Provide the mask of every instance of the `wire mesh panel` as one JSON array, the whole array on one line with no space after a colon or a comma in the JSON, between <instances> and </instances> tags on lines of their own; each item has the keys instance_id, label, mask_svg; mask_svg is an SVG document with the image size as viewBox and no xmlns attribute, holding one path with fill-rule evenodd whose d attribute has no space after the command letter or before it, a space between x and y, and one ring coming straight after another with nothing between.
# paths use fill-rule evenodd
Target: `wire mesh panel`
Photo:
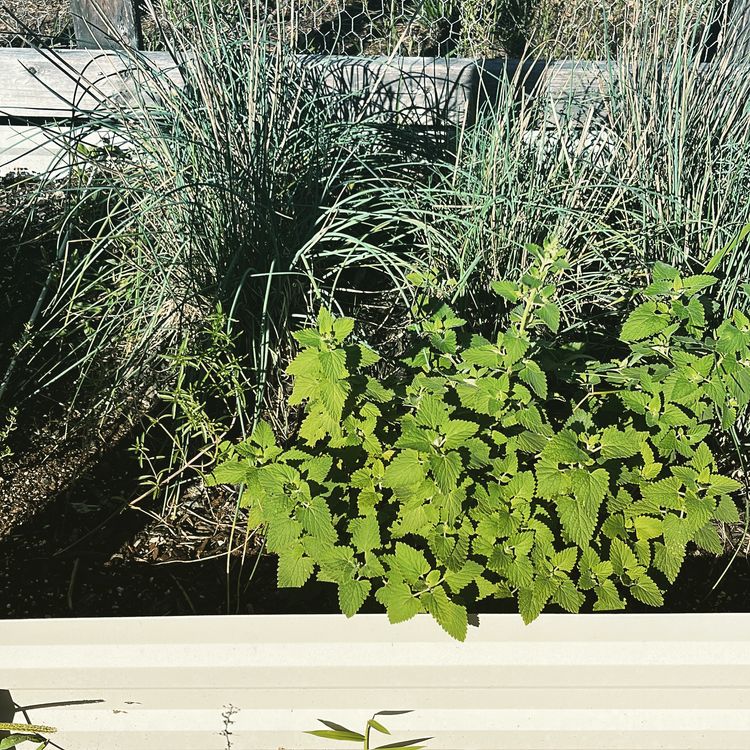
<instances>
[{"instance_id":1,"label":"wire mesh panel","mask_svg":"<svg viewBox=\"0 0 750 750\"><path fill-rule=\"evenodd\" d=\"M297 45L300 52L357 55L451 56L466 57L497 55L504 51L500 21L503 16L500 3L495 0L312 0L306 2L288 0L275 9L296 29Z\"/></svg>"}]
</instances>

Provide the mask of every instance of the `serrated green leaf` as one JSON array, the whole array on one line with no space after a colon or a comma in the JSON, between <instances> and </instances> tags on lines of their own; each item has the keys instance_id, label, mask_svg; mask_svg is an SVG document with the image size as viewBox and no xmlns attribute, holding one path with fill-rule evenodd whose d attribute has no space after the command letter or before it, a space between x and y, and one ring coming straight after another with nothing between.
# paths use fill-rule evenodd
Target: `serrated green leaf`
<instances>
[{"instance_id":1,"label":"serrated green leaf","mask_svg":"<svg viewBox=\"0 0 750 750\"><path fill-rule=\"evenodd\" d=\"M351 388L350 384L346 381L324 381L320 383L319 392L320 401L323 405L327 413L334 422L340 422L345 402Z\"/></svg>"},{"instance_id":2,"label":"serrated green leaf","mask_svg":"<svg viewBox=\"0 0 750 750\"><path fill-rule=\"evenodd\" d=\"M710 496L729 495L741 489L743 484L731 478L711 473L709 481L709 487L707 493Z\"/></svg>"},{"instance_id":3,"label":"serrated green leaf","mask_svg":"<svg viewBox=\"0 0 750 750\"><path fill-rule=\"evenodd\" d=\"M651 567L652 557L652 552L651 543L647 540L638 540L632 545L639 563L639 564L646 568Z\"/></svg>"},{"instance_id":4,"label":"serrated green leaf","mask_svg":"<svg viewBox=\"0 0 750 750\"><path fill-rule=\"evenodd\" d=\"M320 365L319 352L314 349L305 349L298 354L286 368L286 372L291 375L301 378L312 378L314 383L320 372Z\"/></svg>"},{"instance_id":5,"label":"serrated green leaf","mask_svg":"<svg viewBox=\"0 0 750 750\"><path fill-rule=\"evenodd\" d=\"M644 434L631 427L627 427L622 431L616 427L612 426L604 430L601 437L601 455L603 459L608 459L629 458L639 454L641 450L641 445L644 439Z\"/></svg>"},{"instance_id":6,"label":"serrated green leaf","mask_svg":"<svg viewBox=\"0 0 750 750\"><path fill-rule=\"evenodd\" d=\"M463 463L460 454L455 451L451 451L445 454L431 454L429 458L429 464L435 478L437 485L444 494L450 493L456 489L458 479L463 469Z\"/></svg>"},{"instance_id":7,"label":"serrated green leaf","mask_svg":"<svg viewBox=\"0 0 750 750\"><path fill-rule=\"evenodd\" d=\"M536 311L539 317L552 332L557 333L559 329L560 321L560 308L555 304L550 302L545 304Z\"/></svg>"},{"instance_id":8,"label":"serrated green leaf","mask_svg":"<svg viewBox=\"0 0 750 750\"><path fill-rule=\"evenodd\" d=\"M300 469L305 472L309 480L322 484L327 478L332 466L333 458L329 455L321 455L308 458L300 465Z\"/></svg>"},{"instance_id":9,"label":"serrated green leaf","mask_svg":"<svg viewBox=\"0 0 750 750\"><path fill-rule=\"evenodd\" d=\"M377 363L380 359L380 355L374 350L363 344L359 344L357 345L360 355L359 367L365 368Z\"/></svg>"},{"instance_id":10,"label":"serrated green leaf","mask_svg":"<svg viewBox=\"0 0 750 750\"><path fill-rule=\"evenodd\" d=\"M275 518L269 524L266 534L266 546L269 551L280 553L287 550L297 542L303 530L302 524L295 520L288 517L280 516Z\"/></svg>"},{"instance_id":11,"label":"serrated green leaf","mask_svg":"<svg viewBox=\"0 0 750 750\"><path fill-rule=\"evenodd\" d=\"M635 391L623 391L617 394L622 401L624 405L628 410L641 414L645 414L651 397L646 393Z\"/></svg>"},{"instance_id":12,"label":"serrated green leaf","mask_svg":"<svg viewBox=\"0 0 750 750\"><path fill-rule=\"evenodd\" d=\"M415 416L417 423L433 429L437 429L445 426L449 418L449 413L447 407L439 398L429 395L424 395L420 399Z\"/></svg>"},{"instance_id":13,"label":"serrated green leaf","mask_svg":"<svg viewBox=\"0 0 750 750\"><path fill-rule=\"evenodd\" d=\"M428 452L432 450L435 442L439 437L437 432L428 428L419 426L412 416L408 415L403 418L401 425L401 434L395 444L396 448L408 448L422 452Z\"/></svg>"},{"instance_id":14,"label":"serrated green leaf","mask_svg":"<svg viewBox=\"0 0 750 750\"><path fill-rule=\"evenodd\" d=\"M620 336L621 340L626 342L637 341L650 337L664 330L671 322L670 316L657 312L657 302L647 301L635 308L629 315L622 327Z\"/></svg>"},{"instance_id":15,"label":"serrated green leaf","mask_svg":"<svg viewBox=\"0 0 750 750\"><path fill-rule=\"evenodd\" d=\"M610 559L615 573L619 575L638 567L638 561L634 553L629 546L619 539L613 539L610 548Z\"/></svg>"},{"instance_id":16,"label":"serrated green leaf","mask_svg":"<svg viewBox=\"0 0 750 750\"><path fill-rule=\"evenodd\" d=\"M482 346L473 346L461 353L461 358L465 363L482 367L497 369L502 367L504 357L504 353L496 347L491 345L486 345Z\"/></svg>"},{"instance_id":17,"label":"serrated green leaf","mask_svg":"<svg viewBox=\"0 0 750 750\"><path fill-rule=\"evenodd\" d=\"M324 378L330 381L336 381L341 380L347 377L349 373L346 367L346 355L343 349L336 349L334 350L323 350L318 353L322 373Z\"/></svg>"},{"instance_id":18,"label":"serrated green leaf","mask_svg":"<svg viewBox=\"0 0 750 750\"><path fill-rule=\"evenodd\" d=\"M376 600L386 608L387 615L390 623L394 624L408 620L423 610L421 603L412 593L408 585L402 582L388 580L384 586L377 590L375 596Z\"/></svg>"},{"instance_id":19,"label":"serrated green leaf","mask_svg":"<svg viewBox=\"0 0 750 750\"><path fill-rule=\"evenodd\" d=\"M292 333L292 336L304 347L316 349L321 345L322 341L319 331L315 329L302 329Z\"/></svg>"},{"instance_id":20,"label":"serrated green leaf","mask_svg":"<svg viewBox=\"0 0 750 750\"><path fill-rule=\"evenodd\" d=\"M595 586L594 591L597 597L593 607L594 611L607 611L625 609L625 603L621 598L614 583L610 580L605 580L601 585Z\"/></svg>"},{"instance_id":21,"label":"serrated green leaf","mask_svg":"<svg viewBox=\"0 0 750 750\"><path fill-rule=\"evenodd\" d=\"M680 508L680 491L682 484L678 478L674 477L669 477L662 480L642 485L641 491L644 499L655 504L660 507L675 508Z\"/></svg>"},{"instance_id":22,"label":"serrated green leaf","mask_svg":"<svg viewBox=\"0 0 750 750\"><path fill-rule=\"evenodd\" d=\"M545 578L537 578L532 583L530 587L521 588L518 593L518 599L519 611L525 624L529 624L538 617L542 611L557 587L553 582Z\"/></svg>"},{"instance_id":23,"label":"serrated green leaf","mask_svg":"<svg viewBox=\"0 0 750 750\"><path fill-rule=\"evenodd\" d=\"M468 618L466 608L450 600L444 588L438 587L431 591L427 591L420 596L425 608L445 631L454 638L460 641L465 641L468 625Z\"/></svg>"},{"instance_id":24,"label":"serrated green leaf","mask_svg":"<svg viewBox=\"0 0 750 750\"><path fill-rule=\"evenodd\" d=\"M673 513L668 513L662 518L663 537L667 546L675 545L682 546L686 545L690 539L690 533L684 520Z\"/></svg>"},{"instance_id":25,"label":"serrated green leaf","mask_svg":"<svg viewBox=\"0 0 750 750\"><path fill-rule=\"evenodd\" d=\"M447 450L463 447L469 439L475 435L479 428L478 424L469 421L452 419L443 426L443 432L445 436L445 442L443 447Z\"/></svg>"},{"instance_id":26,"label":"serrated green leaf","mask_svg":"<svg viewBox=\"0 0 750 750\"><path fill-rule=\"evenodd\" d=\"M490 282L492 291L513 303L518 302L519 296L519 289L517 284L510 281L499 280Z\"/></svg>"},{"instance_id":27,"label":"serrated green leaf","mask_svg":"<svg viewBox=\"0 0 750 750\"><path fill-rule=\"evenodd\" d=\"M251 441L253 442L263 449L268 449L274 447L276 444L276 440L271 426L264 420L259 420L256 425L251 435Z\"/></svg>"},{"instance_id":28,"label":"serrated green leaf","mask_svg":"<svg viewBox=\"0 0 750 750\"><path fill-rule=\"evenodd\" d=\"M352 332L354 328L355 322L352 318L342 317L335 320L333 324L333 334L337 343L342 343Z\"/></svg>"},{"instance_id":29,"label":"serrated green leaf","mask_svg":"<svg viewBox=\"0 0 750 750\"><path fill-rule=\"evenodd\" d=\"M578 549L575 547L568 547L552 555L551 562L554 567L567 572L573 571L578 558Z\"/></svg>"},{"instance_id":30,"label":"serrated green leaf","mask_svg":"<svg viewBox=\"0 0 750 750\"><path fill-rule=\"evenodd\" d=\"M211 484L239 484L246 483L250 475L258 470L246 461L227 461L216 466L211 476Z\"/></svg>"},{"instance_id":31,"label":"serrated green leaf","mask_svg":"<svg viewBox=\"0 0 750 750\"><path fill-rule=\"evenodd\" d=\"M478 578L485 569L477 562L469 560L457 571L447 571L444 576L445 581L453 593L459 593L467 586Z\"/></svg>"},{"instance_id":32,"label":"serrated green leaf","mask_svg":"<svg viewBox=\"0 0 750 750\"><path fill-rule=\"evenodd\" d=\"M513 364L522 358L528 350L530 345L527 339L519 335L515 331L511 330L498 337L498 345L503 345L507 353L507 359L509 364Z\"/></svg>"},{"instance_id":33,"label":"serrated green leaf","mask_svg":"<svg viewBox=\"0 0 750 750\"><path fill-rule=\"evenodd\" d=\"M706 323L705 309L702 303L698 299L692 298L685 306L685 312L688 318L688 323L692 326L699 328L705 327Z\"/></svg>"},{"instance_id":34,"label":"serrated green leaf","mask_svg":"<svg viewBox=\"0 0 750 750\"><path fill-rule=\"evenodd\" d=\"M535 471L539 496L545 499L552 499L558 495L565 494L569 494L571 481L568 473L560 470L556 463L548 463L540 460L535 467Z\"/></svg>"},{"instance_id":35,"label":"serrated green leaf","mask_svg":"<svg viewBox=\"0 0 750 750\"><path fill-rule=\"evenodd\" d=\"M622 513L617 513L606 518L602 525L601 530L602 534L610 539L621 538L627 538L628 532L625 523L625 519Z\"/></svg>"},{"instance_id":36,"label":"serrated green leaf","mask_svg":"<svg viewBox=\"0 0 750 750\"><path fill-rule=\"evenodd\" d=\"M571 469L571 482L573 494L573 498L567 497L558 498L557 504L561 522L568 538L582 547L586 546L593 537L594 531L598 522L599 510L608 488L609 476L606 470L600 468L592 472L582 469Z\"/></svg>"},{"instance_id":37,"label":"serrated green leaf","mask_svg":"<svg viewBox=\"0 0 750 750\"><path fill-rule=\"evenodd\" d=\"M386 403L392 400L394 396L394 392L391 390L384 387L375 379L368 376L366 382L367 383L365 393L371 399L379 403Z\"/></svg>"},{"instance_id":38,"label":"serrated green leaf","mask_svg":"<svg viewBox=\"0 0 750 750\"><path fill-rule=\"evenodd\" d=\"M354 556L354 550L347 546L336 546L311 536L302 538L302 545L305 551L320 567L318 575L318 580L327 582L340 583L353 577L357 571L357 562Z\"/></svg>"},{"instance_id":39,"label":"serrated green leaf","mask_svg":"<svg viewBox=\"0 0 750 750\"><path fill-rule=\"evenodd\" d=\"M672 281L678 277L679 273L678 269L661 261L656 261L652 268L652 276L655 281Z\"/></svg>"},{"instance_id":40,"label":"serrated green leaf","mask_svg":"<svg viewBox=\"0 0 750 750\"><path fill-rule=\"evenodd\" d=\"M391 562L393 569L399 572L408 583L414 584L422 576L427 574L430 570L430 566L422 552L402 542L397 542L395 548L395 555Z\"/></svg>"},{"instance_id":41,"label":"serrated green leaf","mask_svg":"<svg viewBox=\"0 0 750 750\"><path fill-rule=\"evenodd\" d=\"M569 579L564 579L552 595L552 600L568 612L574 613L578 613L585 600L584 596Z\"/></svg>"},{"instance_id":42,"label":"serrated green leaf","mask_svg":"<svg viewBox=\"0 0 750 750\"><path fill-rule=\"evenodd\" d=\"M717 530L713 524L707 523L696 531L693 535L693 541L701 548L715 555L721 555L724 551L724 546L719 535Z\"/></svg>"},{"instance_id":43,"label":"serrated green leaf","mask_svg":"<svg viewBox=\"0 0 750 750\"><path fill-rule=\"evenodd\" d=\"M537 363L533 360L525 360L525 365L518 373L520 378L531 387L534 392L542 399L547 399L547 381L546 376Z\"/></svg>"},{"instance_id":44,"label":"serrated green leaf","mask_svg":"<svg viewBox=\"0 0 750 750\"><path fill-rule=\"evenodd\" d=\"M687 426L691 425L692 420L685 411L675 404L665 404L661 414L659 417L659 424L663 426Z\"/></svg>"},{"instance_id":45,"label":"serrated green leaf","mask_svg":"<svg viewBox=\"0 0 750 750\"><path fill-rule=\"evenodd\" d=\"M563 429L559 433L555 434L542 451L542 458L546 461L557 463L568 463L568 464L585 462L588 458L588 454L580 448L577 434L569 429Z\"/></svg>"},{"instance_id":46,"label":"serrated green leaf","mask_svg":"<svg viewBox=\"0 0 750 750\"><path fill-rule=\"evenodd\" d=\"M330 311L322 305L319 311L317 321L319 332L324 335L328 335L332 333L333 329L334 318Z\"/></svg>"},{"instance_id":47,"label":"serrated green leaf","mask_svg":"<svg viewBox=\"0 0 750 750\"><path fill-rule=\"evenodd\" d=\"M661 520L648 516L637 516L633 520L637 538L641 540L648 540L662 536L662 527Z\"/></svg>"},{"instance_id":48,"label":"serrated green leaf","mask_svg":"<svg viewBox=\"0 0 750 750\"><path fill-rule=\"evenodd\" d=\"M300 546L296 546L287 551L279 551L277 569L277 584L279 588L292 587L300 587L304 585L310 577L314 569L314 563L312 559L304 555L304 549Z\"/></svg>"},{"instance_id":49,"label":"serrated green leaf","mask_svg":"<svg viewBox=\"0 0 750 750\"><path fill-rule=\"evenodd\" d=\"M718 278L712 275L704 274L697 274L686 277L682 281L682 287L685 293L689 295L693 295L702 290L714 284L718 281Z\"/></svg>"},{"instance_id":50,"label":"serrated green leaf","mask_svg":"<svg viewBox=\"0 0 750 750\"><path fill-rule=\"evenodd\" d=\"M383 480L384 485L395 489L418 486L424 481L425 475L425 470L418 452L412 449L405 449L395 456L395 457L386 468Z\"/></svg>"},{"instance_id":51,"label":"serrated green leaf","mask_svg":"<svg viewBox=\"0 0 750 750\"><path fill-rule=\"evenodd\" d=\"M685 555L685 550L684 546L673 544L667 545L657 542L654 545L654 567L663 573L671 584L675 582L683 563Z\"/></svg>"},{"instance_id":52,"label":"serrated green leaf","mask_svg":"<svg viewBox=\"0 0 750 750\"><path fill-rule=\"evenodd\" d=\"M720 499L714 514L714 518L719 521L730 524L739 522L739 515L737 507L734 501L727 497Z\"/></svg>"},{"instance_id":53,"label":"serrated green leaf","mask_svg":"<svg viewBox=\"0 0 750 750\"><path fill-rule=\"evenodd\" d=\"M519 556L514 559L512 557L508 563L507 556L498 548L495 553L488 563L488 567L495 566L496 570L504 575L512 586L516 588L527 588L532 586L535 572L534 566L529 557Z\"/></svg>"},{"instance_id":54,"label":"serrated green leaf","mask_svg":"<svg viewBox=\"0 0 750 750\"><path fill-rule=\"evenodd\" d=\"M332 544L336 541L337 537L332 518L331 513L325 498L319 496L312 499L307 503L301 505L296 512L296 516L306 531L315 536L325 543Z\"/></svg>"},{"instance_id":55,"label":"serrated green leaf","mask_svg":"<svg viewBox=\"0 0 750 750\"><path fill-rule=\"evenodd\" d=\"M690 461L691 465L699 472L705 468L712 468L715 464L715 460L712 453L706 444L701 442L700 444L695 447L693 455Z\"/></svg>"},{"instance_id":56,"label":"serrated green leaf","mask_svg":"<svg viewBox=\"0 0 750 750\"><path fill-rule=\"evenodd\" d=\"M644 574L628 589L633 597L646 604L651 606L658 607L663 606L664 602L662 593L657 585L649 576Z\"/></svg>"},{"instance_id":57,"label":"serrated green leaf","mask_svg":"<svg viewBox=\"0 0 750 750\"><path fill-rule=\"evenodd\" d=\"M365 517L352 519L349 524L349 530L352 536L352 543L359 552L366 552L379 549L382 545L378 520L375 515L369 515Z\"/></svg>"},{"instance_id":58,"label":"serrated green leaf","mask_svg":"<svg viewBox=\"0 0 750 750\"><path fill-rule=\"evenodd\" d=\"M672 283L668 281L655 281L643 290L643 294L648 297L671 296L673 291L674 291Z\"/></svg>"},{"instance_id":59,"label":"serrated green leaf","mask_svg":"<svg viewBox=\"0 0 750 750\"><path fill-rule=\"evenodd\" d=\"M709 522L715 509L715 503L710 497L703 498L695 496L692 492L687 492L684 501L686 517L683 521L686 527L687 531L691 534L699 528Z\"/></svg>"},{"instance_id":60,"label":"serrated green leaf","mask_svg":"<svg viewBox=\"0 0 750 750\"><path fill-rule=\"evenodd\" d=\"M365 556L365 564L359 569L360 575L370 578L382 577L386 575L385 569L379 558L372 553L366 551Z\"/></svg>"},{"instance_id":61,"label":"serrated green leaf","mask_svg":"<svg viewBox=\"0 0 750 750\"><path fill-rule=\"evenodd\" d=\"M360 580L350 579L340 583L338 590L338 599L340 608L343 614L350 617L357 613L366 600L371 590L371 582L368 580Z\"/></svg>"},{"instance_id":62,"label":"serrated green leaf","mask_svg":"<svg viewBox=\"0 0 750 750\"><path fill-rule=\"evenodd\" d=\"M313 446L327 435L335 435L340 434L340 417L335 417L326 409L318 405L310 409L301 426L299 431L299 435L309 446Z\"/></svg>"}]
</instances>

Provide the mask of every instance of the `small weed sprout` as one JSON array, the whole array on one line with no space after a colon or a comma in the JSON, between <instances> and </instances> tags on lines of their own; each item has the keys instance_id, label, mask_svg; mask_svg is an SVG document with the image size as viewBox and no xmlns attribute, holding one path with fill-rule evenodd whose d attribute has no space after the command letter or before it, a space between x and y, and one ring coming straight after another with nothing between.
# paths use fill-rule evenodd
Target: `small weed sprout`
<instances>
[{"instance_id":1,"label":"small weed sprout","mask_svg":"<svg viewBox=\"0 0 750 750\"><path fill-rule=\"evenodd\" d=\"M390 735L391 733L382 723L375 719L379 716L398 715L409 713L411 711L381 711L375 713L367 722L363 733L356 732L332 721L321 719L317 720L329 728L324 730L312 730L304 732L325 739L361 743L362 750L379 750L383 748L395 749L400 748L408 748L412 750L423 750L426 746L417 744L432 739L431 737L426 737L381 745L373 748L370 743L370 737L372 729L383 734Z\"/></svg>"}]
</instances>

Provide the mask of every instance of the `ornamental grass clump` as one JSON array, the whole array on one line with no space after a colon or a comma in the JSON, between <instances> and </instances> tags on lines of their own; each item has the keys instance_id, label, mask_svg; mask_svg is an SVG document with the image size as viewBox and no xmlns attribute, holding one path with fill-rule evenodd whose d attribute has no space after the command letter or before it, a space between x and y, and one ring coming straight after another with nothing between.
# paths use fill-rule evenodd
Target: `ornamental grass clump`
<instances>
[{"instance_id":1,"label":"ornamental grass clump","mask_svg":"<svg viewBox=\"0 0 750 750\"><path fill-rule=\"evenodd\" d=\"M82 111L62 142L74 164L64 188L68 203L54 263L28 323L14 348L12 365L0 374L0 403L5 395L10 406L40 392L47 394L70 382L69 414L84 410L102 423L123 417L143 418L145 425L134 446L146 481L163 500L164 514L175 512L185 483L196 480L193 471L225 435L244 435L256 412L283 399L275 399L276 383L267 381L277 361L288 361L294 318L307 317L319 295L328 295L339 280L351 281L339 256L326 257L316 245L320 215L363 177L384 180L423 139L366 121L338 122L333 116L352 96L320 90L293 52L292 40L261 13L263 3L196 2L182 4L186 27L176 24L167 39L175 68L165 73L147 54L133 49L121 52L130 78L139 81L132 98L117 99L103 94L96 109ZM348 261L371 269L387 266L388 260L365 248ZM86 145L105 132L106 145ZM413 180L419 164L403 168ZM52 54L50 59L64 69L65 62ZM283 426L282 408L275 421Z\"/></svg>"},{"instance_id":2,"label":"ornamental grass clump","mask_svg":"<svg viewBox=\"0 0 750 750\"><path fill-rule=\"evenodd\" d=\"M716 318L706 293L718 280L708 273L684 275L668 264L656 263L636 305L625 318L617 340L593 343L558 336L562 312L556 301L558 284L570 267L557 241L526 248L534 261L518 281L495 281L492 286L499 298L498 317L505 322L492 340L470 332L449 306L420 292L425 279L417 273L412 350L384 379L372 375L380 355L354 337L355 321L320 309L316 326L293 334L302 349L287 369L294 382L289 404L304 407L298 437L287 447L279 446L269 425L260 421L248 441L223 446L224 458L213 473L212 482L239 484L251 527L263 527L267 549L278 556L278 586L300 587L311 577L337 584L341 611L353 616L371 596L384 607L393 624L428 611L453 638L465 639L468 613L479 599L514 598L525 623L534 620L550 603L570 612L624 609L632 600L661 607L665 588L677 579L689 543L712 553L722 552L715 521L736 522L739 482L720 472L711 445L717 431L730 431L750 400L750 319L741 310Z\"/></svg>"}]
</instances>

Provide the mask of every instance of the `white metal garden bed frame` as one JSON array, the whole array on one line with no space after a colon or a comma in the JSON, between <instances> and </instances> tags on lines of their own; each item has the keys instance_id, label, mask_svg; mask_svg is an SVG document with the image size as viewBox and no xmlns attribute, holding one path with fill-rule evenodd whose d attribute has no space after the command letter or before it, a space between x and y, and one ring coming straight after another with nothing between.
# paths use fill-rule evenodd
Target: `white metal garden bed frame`
<instances>
[{"instance_id":1,"label":"white metal garden bed frame","mask_svg":"<svg viewBox=\"0 0 750 750\"><path fill-rule=\"evenodd\" d=\"M381 615L360 615L351 619L330 615L252 616L0 621L0 720L55 725L54 743L65 750L312 750L327 750L333 743L301 733L324 718L360 730L369 716L381 709L412 709L412 713L387 718L393 739L430 735L429 750L748 750L750 746L750 614L544 615L527 628L513 615L484 615L463 644L452 640L426 615L394 627Z\"/></svg>"}]
</instances>

